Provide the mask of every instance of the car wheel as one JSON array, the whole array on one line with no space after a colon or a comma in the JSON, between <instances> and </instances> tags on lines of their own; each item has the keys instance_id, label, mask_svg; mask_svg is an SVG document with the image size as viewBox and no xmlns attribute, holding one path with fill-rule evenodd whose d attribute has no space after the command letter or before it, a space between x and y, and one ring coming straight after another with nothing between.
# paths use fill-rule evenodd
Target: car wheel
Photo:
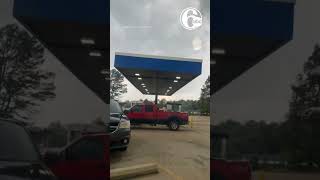
<instances>
[{"instance_id":1,"label":"car wheel","mask_svg":"<svg viewBox=\"0 0 320 180\"><path fill-rule=\"evenodd\" d=\"M175 120L173 120L169 122L169 129L175 131L179 129L179 125L177 121Z\"/></svg>"}]
</instances>

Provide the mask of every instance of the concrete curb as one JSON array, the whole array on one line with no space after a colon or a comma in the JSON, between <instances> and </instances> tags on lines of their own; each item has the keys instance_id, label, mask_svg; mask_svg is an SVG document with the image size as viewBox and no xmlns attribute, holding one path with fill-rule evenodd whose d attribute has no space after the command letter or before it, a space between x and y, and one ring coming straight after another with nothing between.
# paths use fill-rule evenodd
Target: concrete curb
<instances>
[{"instance_id":1,"label":"concrete curb","mask_svg":"<svg viewBox=\"0 0 320 180\"><path fill-rule=\"evenodd\" d=\"M127 179L135 177L140 176L151 174L158 173L158 165L154 163L149 163L151 164L145 164L139 165L123 168L111 169L110 172L110 179L113 180L120 180Z\"/></svg>"}]
</instances>

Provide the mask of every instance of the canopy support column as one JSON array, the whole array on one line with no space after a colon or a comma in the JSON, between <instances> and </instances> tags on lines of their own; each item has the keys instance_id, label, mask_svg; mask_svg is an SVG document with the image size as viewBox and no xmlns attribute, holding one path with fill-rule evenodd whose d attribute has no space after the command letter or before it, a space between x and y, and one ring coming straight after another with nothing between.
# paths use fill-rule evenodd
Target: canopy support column
<instances>
[{"instance_id":1,"label":"canopy support column","mask_svg":"<svg viewBox=\"0 0 320 180\"><path fill-rule=\"evenodd\" d=\"M153 103L158 104L158 94L156 94L155 97L155 102Z\"/></svg>"}]
</instances>

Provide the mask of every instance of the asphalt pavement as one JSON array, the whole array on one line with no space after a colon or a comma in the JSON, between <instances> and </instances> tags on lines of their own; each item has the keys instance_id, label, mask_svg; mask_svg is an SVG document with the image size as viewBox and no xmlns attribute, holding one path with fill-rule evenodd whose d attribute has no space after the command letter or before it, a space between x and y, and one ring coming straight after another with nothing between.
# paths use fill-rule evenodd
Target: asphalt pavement
<instances>
[{"instance_id":1,"label":"asphalt pavement","mask_svg":"<svg viewBox=\"0 0 320 180\"><path fill-rule=\"evenodd\" d=\"M130 145L126 152L111 152L111 168L118 168L147 163L157 163L159 166L159 174L135 178L137 180L146 180L150 179L155 180L169 179L182 180L209 179L210 175L210 117L199 117L192 117L193 121L192 127L189 125L181 127L179 131L169 131L166 126L156 126L156 127L145 125L132 128L132 135Z\"/></svg>"}]
</instances>

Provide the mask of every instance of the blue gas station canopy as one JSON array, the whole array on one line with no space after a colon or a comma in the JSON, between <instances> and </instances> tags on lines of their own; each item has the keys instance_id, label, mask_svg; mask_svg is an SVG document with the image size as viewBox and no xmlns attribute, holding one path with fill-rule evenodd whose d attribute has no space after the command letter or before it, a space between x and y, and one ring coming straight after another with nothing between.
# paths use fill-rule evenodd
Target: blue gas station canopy
<instances>
[{"instance_id":1,"label":"blue gas station canopy","mask_svg":"<svg viewBox=\"0 0 320 180\"><path fill-rule=\"evenodd\" d=\"M114 67L118 69L142 94L157 95L163 95L170 96L201 74L202 66L202 60L197 59L172 57L156 56L145 55L124 53L116 53Z\"/></svg>"},{"instance_id":2,"label":"blue gas station canopy","mask_svg":"<svg viewBox=\"0 0 320 180\"><path fill-rule=\"evenodd\" d=\"M109 98L109 84L106 79L105 69L109 70L109 30L110 24L109 5L109 1L103 0L21 0L15 0L13 13L15 18L27 29L35 36L81 81L99 97L104 101L107 102Z\"/></svg>"},{"instance_id":3,"label":"blue gas station canopy","mask_svg":"<svg viewBox=\"0 0 320 180\"><path fill-rule=\"evenodd\" d=\"M293 36L294 10L295 0L215 0L210 3L211 9L211 75L212 79L211 88L211 94L216 92L263 59L290 41Z\"/></svg>"},{"instance_id":4,"label":"blue gas station canopy","mask_svg":"<svg viewBox=\"0 0 320 180\"><path fill-rule=\"evenodd\" d=\"M105 74L100 73L109 68L109 27L110 23L109 12L109 1L103 0L48 0L44 1L36 0L14 0L14 17L46 46L74 75L104 100L108 100L109 84L105 80ZM293 35L294 10L295 0L215 0L210 2L211 20L211 74L212 84L211 93L216 92L263 59L290 41ZM163 81L166 77L160 78L157 73L155 77L160 82L152 83L158 87L153 86L148 89L149 93L157 93L170 95L191 80L186 77L193 78L197 76L191 72L185 72L181 65L181 70L175 72L170 67L180 68L180 66L171 66L166 69L158 69L161 74L168 71L173 75L169 77L174 79L174 73L185 74L186 82L182 79L179 84L173 84L176 88L167 92L168 89L159 89L158 84L162 84L170 81ZM135 83L134 85L142 92L144 90ZM125 68L118 67L127 76ZM192 64L192 61L186 61L186 64ZM155 69L144 70L148 72ZM129 76L129 81L134 82ZM176 65L180 63L172 63Z\"/></svg>"}]
</instances>

